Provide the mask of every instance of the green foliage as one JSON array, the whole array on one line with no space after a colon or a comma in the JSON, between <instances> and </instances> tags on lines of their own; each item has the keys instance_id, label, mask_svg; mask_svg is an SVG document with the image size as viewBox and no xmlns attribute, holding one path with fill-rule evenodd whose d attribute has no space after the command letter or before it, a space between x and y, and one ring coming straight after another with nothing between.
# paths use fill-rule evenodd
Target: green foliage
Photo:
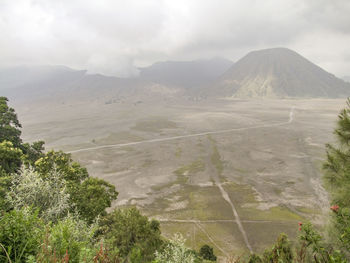
<instances>
[{"instance_id":1,"label":"green foliage","mask_svg":"<svg viewBox=\"0 0 350 263\"><path fill-rule=\"evenodd\" d=\"M21 125L18 120L15 112L13 108L12 108L7 105L8 99L5 97L0 97L0 142L6 141L10 141L15 147L19 147L21 145L22 141L20 137L21 133L20 129Z\"/></svg>"},{"instance_id":2,"label":"green foliage","mask_svg":"<svg viewBox=\"0 0 350 263\"><path fill-rule=\"evenodd\" d=\"M275 263L284 262L286 263L293 262L293 254L291 245L289 240L288 239L287 235L286 235L282 233L278 238L276 243L272 248L271 250L265 250L264 254L263 255L263 262L270 263Z\"/></svg>"},{"instance_id":3,"label":"green foliage","mask_svg":"<svg viewBox=\"0 0 350 263\"><path fill-rule=\"evenodd\" d=\"M48 240L50 245L55 248L56 255L60 258L63 258L66 253L69 255L69 263L79 263L81 258L84 256L85 258L93 256L91 252L93 243L92 243L96 228L95 224L90 226L85 222L76 217L70 216L61 220L51 228ZM90 252L86 250L90 248Z\"/></svg>"},{"instance_id":4,"label":"green foliage","mask_svg":"<svg viewBox=\"0 0 350 263\"><path fill-rule=\"evenodd\" d=\"M86 219L91 224L97 216L102 215L106 215L105 209L111 206L112 201L117 198L118 194L115 190L115 187L109 183L103 180L96 178L89 177L84 181L77 188L76 193L71 197L72 201L82 217Z\"/></svg>"},{"instance_id":5,"label":"green foliage","mask_svg":"<svg viewBox=\"0 0 350 263\"><path fill-rule=\"evenodd\" d=\"M69 202L71 207L70 211L73 212L77 211L87 222L92 223L97 216L106 214L105 209L111 206L112 201L116 199L118 194L115 190L115 187L102 179L93 178L89 177L87 170L78 163L73 161L70 154L67 154L61 151L58 152L50 151L35 162L35 170L42 176L44 180L50 180L53 170L57 172L57 174L61 175L61 179L66 181L67 192L70 196Z\"/></svg>"},{"instance_id":6,"label":"green foliage","mask_svg":"<svg viewBox=\"0 0 350 263\"><path fill-rule=\"evenodd\" d=\"M324 241L322 236L318 233L310 223L302 224L300 228L301 233L299 237L300 242L301 246L297 254L298 256L297 258L299 262L305 262L309 254L314 262L319 262L323 263L330 262L336 262L343 263L347 262L343 254L339 251L334 249Z\"/></svg>"},{"instance_id":7,"label":"green foliage","mask_svg":"<svg viewBox=\"0 0 350 263\"><path fill-rule=\"evenodd\" d=\"M248 263L261 263L263 262L261 258L259 258L261 257L257 255L253 253L254 254L251 254L248 260Z\"/></svg>"},{"instance_id":8,"label":"green foliage","mask_svg":"<svg viewBox=\"0 0 350 263\"><path fill-rule=\"evenodd\" d=\"M38 209L40 217L44 219L46 222L51 221L56 222L58 219L66 216L69 210L69 195L66 190L66 185L65 180L62 180L61 177L56 170L49 171L50 175L47 180L42 179L38 173L29 168L23 168L20 174L14 176L11 187L7 194L6 198L8 202L13 208L18 209L30 206Z\"/></svg>"},{"instance_id":9,"label":"green foliage","mask_svg":"<svg viewBox=\"0 0 350 263\"><path fill-rule=\"evenodd\" d=\"M156 254L155 262L158 263L192 263L196 262L197 258L196 257L192 251L185 247L185 239L180 235L178 234L174 236L173 240L170 240L163 250L160 252L157 251Z\"/></svg>"},{"instance_id":10,"label":"green foliage","mask_svg":"<svg viewBox=\"0 0 350 263\"><path fill-rule=\"evenodd\" d=\"M211 261L216 261L217 257L214 255L213 248L206 244L204 245L200 248L199 254L203 259Z\"/></svg>"},{"instance_id":11,"label":"green foliage","mask_svg":"<svg viewBox=\"0 0 350 263\"><path fill-rule=\"evenodd\" d=\"M18 171L21 165L22 161L22 151L19 149L14 147L12 142L8 141L4 141L0 143L0 177L5 176Z\"/></svg>"},{"instance_id":12,"label":"green foliage","mask_svg":"<svg viewBox=\"0 0 350 263\"><path fill-rule=\"evenodd\" d=\"M55 169L61 174L63 179L66 180L69 185L73 188L77 184L81 182L89 176L87 170L78 163L73 161L70 154L65 153L61 151L56 152L56 151L51 150L42 157L35 162L35 166L36 170L40 174L45 178L49 176L51 170Z\"/></svg>"},{"instance_id":13,"label":"green foliage","mask_svg":"<svg viewBox=\"0 0 350 263\"><path fill-rule=\"evenodd\" d=\"M350 204L350 127L350 99L348 99L346 108L342 110L338 116L337 126L335 132L337 143L336 145L326 145L327 149L327 159L323 166L325 171L325 178L331 192L331 197L333 205L331 208L333 210L332 219L332 225L331 230L334 244L337 244L340 249L350 257L350 218L349 214Z\"/></svg>"},{"instance_id":14,"label":"green foliage","mask_svg":"<svg viewBox=\"0 0 350 263\"><path fill-rule=\"evenodd\" d=\"M23 209L19 210L13 210L5 214L0 217L0 241L6 252L3 250L0 251L0 262L8 262L6 254L7 253L13 263L25 262L27 258L31 255L35 255L38 250L40 246L40 242L43 236L43 223L39 217L37 212L33 212L29 209Z\"/></svg>"},{"instance_id":15,"label":"green foliage","mask_svg":"<svg viewBox=\"0 0 350 263\"><path fill-rule=\"evenodd\" d=\"M7 200L6 197L9 188L10 188L12 180L12 176L8 176L10 175L6 176L0 176L0 211L7 211L10 209L10 205Z\"/></svg>"},{"instance_id":16,"label":"green foliage","mask_svg":"<svg viewBox=\"0 0 350 263\"><path fill-rule=\"evenodd\" d=\"M44 141L39 141L35 142L31 143L33 144L25 143L20 146L25 156L24 157L24 163L31 166L35 166L35 162L42 157L44 157L44 152L43 154L44 148Z\"/></svg>"},{"instance_id":17,"label":"green foliage","mask_svg":"<svg viewBox=\"0 0 350 263\"><path fill-rule=\"evenodd\" d=\"M141 254L143 261L141 262L148 262L154 258L154 252L161 247L162 243L159 226L159 222L155 221L156 220L149 221L147 217L142 215L136 208L127 208L125 209L116 209L112 212L103 218L101 220L100 224L102 233L107 245L111 247L117 247L119 250L119 254L122 258L126 258L133 254L134 256L139 253Z\"/></svg>"}]
</instances>

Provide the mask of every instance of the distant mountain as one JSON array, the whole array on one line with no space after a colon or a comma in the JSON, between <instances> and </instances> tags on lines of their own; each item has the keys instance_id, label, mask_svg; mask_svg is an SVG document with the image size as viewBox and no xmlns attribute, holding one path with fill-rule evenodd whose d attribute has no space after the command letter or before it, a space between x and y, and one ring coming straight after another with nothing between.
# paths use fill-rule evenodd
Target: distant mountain
<instances>
[{"instance_id":1,"label":"distant mountain","mask_svg":"<svg viewBox=\"0 0 350 263\"><path fill-rule=\"evenodd\" d=\"M62 66L19 66L10 68L0 69L0 95L9 97L13 101L20 103L29 103L33 101L59 101L64 102L71 101L75 102L80 101L95 101L99 100L108 103L115 103L122 102L127 100L132 102L146 100L161 100L165 98L174 97L182 94L182 89L170 88L160 84L136 78L122 78L105 76L100 74L87 74L86 70L74 70L70 68Z\"/></svg>"},{"instance_id":2,"label":"distant mountain","mask_svg":"<svg viewBox=\"0 0 350 263\"><path fill-rule=\"evenodd\" d=\"M350 83L350 76L344 76L341 78L345 81Z\"/></svg>"},{"instance_id":3,"label":"distant mountain","mask_svg":"<svg viewBox=\"0 0 350 263\"><path fill-rule=\"evenodd\" d=\"M350 96L350 84L345 82L324 70L306 59L297 53L287 48L274 48L251 52L238 61L219 78L216 83L205 90L206 95L245 97L247 98L256 97L279 98L284 97L327 97L332 98Z\"/></svg>"},{"instance_id":4,"label":"distant mountain","mask_svg":"<svg viewBox=\"0 0 350 263\"><path fill-rule=\"evenodd\" d=\"M85 76L86 72L85 70L74 70L64 66L19 66L15 67L0 69L0 91L2 95L16 98L29 98L46 96L55 94L63 87L81 79Z\"/></svg>"},{"instance_id":5,"label":"distant mountain","mask_svg":"<svg viewBox=\"0 0 350 263\"><path fill-rule=\"evenodd\" d=\"M154 82L173 87L192 88L196 88L211 82L216 79L232 66L233 62L229 60L221 58L214 58L209 60L181 61L174 61L158 62L148 67L140 68L140 79Z\"/></svg>"}]
</instances>

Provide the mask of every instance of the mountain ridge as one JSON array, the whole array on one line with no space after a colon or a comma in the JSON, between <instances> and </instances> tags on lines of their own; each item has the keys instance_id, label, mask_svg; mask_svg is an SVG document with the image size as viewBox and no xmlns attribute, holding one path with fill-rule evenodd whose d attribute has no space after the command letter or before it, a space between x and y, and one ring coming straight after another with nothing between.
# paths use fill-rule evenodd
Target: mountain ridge
<instances>
[{"instance_id":1,"label":"mountain ridge","mask_svg":"<svg viewBox=\"0 0 350 263\"><path fill-rule=\"evenodd\" d=\"M207 94L228 97L253 98L258 97L276 98L289 97L326 97L333 98L346 96L350 95L350 85L342 80L329 73L292 50L285 48L272 48L268 49L260 50L250 52L238 61L219 78L216 83L207 90Z\"/></svg>"}]
</instances>

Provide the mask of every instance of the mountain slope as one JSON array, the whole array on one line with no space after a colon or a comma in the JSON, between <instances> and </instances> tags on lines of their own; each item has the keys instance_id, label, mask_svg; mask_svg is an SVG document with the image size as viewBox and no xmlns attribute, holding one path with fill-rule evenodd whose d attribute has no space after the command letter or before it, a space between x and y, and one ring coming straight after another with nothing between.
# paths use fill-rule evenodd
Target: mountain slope
<instances>
[{"instance_id":1,"label":"mountain slope","mask_svg":"<svg viewBox=\"0 0 350 263\"><path fill-rule=\"evenodd\" d=\"M342 97L350 95L350 84L345 82L324 70L306 59L294 51L284 48L275 48L251 52L237 62L226 72L222 75L219 79L207 92L212 95L215 94L219 96L250 97L265 97L270 98L293 97L328 97L333 98L338 97Z\"/></svg>"},{"instance_id":2,"label":"mountain slope","mask_svg":"<svg viewBox=\"0 0 350 263\"><path fill-rule=\"evenodd\" d=\"M19 67L6 68L0 69L0 92L2 96L7 96L12 100L24 104L29 104L34 101L59 102L71 102L75 103L81 101L100 101L108 103L112 103L123 102L127 100L132 102L146 100L162 100L166 98L171 98L182 95L182 89L170 88L160 84L136 78L122 78L105 76L100 74L87 74L85 70L74 70L67 67L59 66L17 66Z\"/></svg>"},{"instance_id":3,"label":"mountain slope","mask_svg":"<svg viewBox=\"0 0 350 263\"><path fill-rule=\"evenodd\" d=\"M342 78L345 82L349 82L350 84L350 76L343 76Z\"/></svg>"},{"instance_id":4,"label":"mountain slope","mask_svg":"<svg viewBox=\"0 0 350 263\"><path fill-rule=\"evenodd\" d=\"M140 79L146 80L154 82L173 87L192 88L199 87L213 81L223 74L228 69L233 65L232 61L221 58L216 58L208 60L182 61L174 61L158 62L148 67L140 68Z\"/></svg>"}]
</instances>

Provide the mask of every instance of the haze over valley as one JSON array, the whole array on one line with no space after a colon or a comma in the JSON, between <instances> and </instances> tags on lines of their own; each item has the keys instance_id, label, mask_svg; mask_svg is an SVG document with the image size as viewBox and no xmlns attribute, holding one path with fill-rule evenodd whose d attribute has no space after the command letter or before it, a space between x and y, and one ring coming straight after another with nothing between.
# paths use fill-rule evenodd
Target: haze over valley
<instances>
[{"instance_id":1,"label":"haze over valley","mask_svg":"<svg viewBox=\"0 0 350 263\"><path fill-rule=\"evenodd\" d=\"M162 238L170 241L178 232L182 235L188 248L198 251L207 243L221 262L234 262L227 259L234 255L238 263L241 254L244 260L254 253L261 254L275 243L280 233L286 233L294 245L306 222L311 222L317 230L327 231L331 211L338 212L325 186L323 164L328 157L325 144L335 143L334 130L350 95L349 4L344 2L318 4L314 1L269 1L265 3L253 1L222 1L219 7L216 1L144 1L97 3L78 1L55 3L40 1L21 1L18 5L6 0L6 4L0 3L0 27L6 37L0 35L0 96L8 98L8 105L14 108L21 126L23 142L45 141L45 152L52 150L65 152L87 169L89 175L104 180L114 186L119 193L106 212L121 211L117 209L135 207L145 216L159 221ZM133 253L145 253L138 247L126 253L120 262L132 262ZM153 249L149 260L136 262L154 262L156 255ZM101 222L93 221L104 225L107 214L101 213ZM14 18L22 16L24 23Z\"/></svg>"},{"instance_id":2,"label":"haze over valley","mask_svg":"<svg viewBox=\"0 0 350 263\"><path fill-rule=\"evenodd\" d=\"M337 113L344 105L346 96L350 95L350 84L325 71L289 49L278 48L251 52L236 63L223 59L201 60L190 62L162 62L142 69L139 78L121 78L90 74L83 70L75 70L62 66L21 66L0 71L2 92L8 96L16 107L23 126L23 137L25 141L45 140L47 149L63 150L72 153L73 158L88 168L89 173L114 184L119 190L119 197L113 206L126 206L135 205L145 214L160 221L164 235L170 237L177 231L183 232L189 246L197 248L203 243L210 243L218 255L224 256L233 253L240 253L248 249L259 252L269 243L273 243L279 232L284 231L294 238L297 221L309 220L322 225L329 206L327 194L321 185L321 163L325 156L324 143L332 141L332 131Z\"/></svg>"}]
</instances>

